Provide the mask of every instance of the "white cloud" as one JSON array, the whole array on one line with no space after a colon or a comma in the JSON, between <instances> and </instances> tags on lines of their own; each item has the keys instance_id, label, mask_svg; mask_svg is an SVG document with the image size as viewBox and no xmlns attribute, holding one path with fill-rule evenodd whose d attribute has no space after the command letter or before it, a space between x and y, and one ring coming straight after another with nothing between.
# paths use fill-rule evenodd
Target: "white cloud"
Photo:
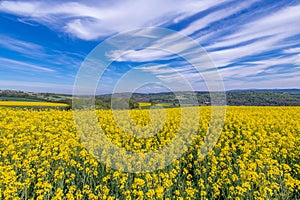
<instances>
[{"instance_id":1,"label":"white cloud","mask_svg":"<svg viewBox=\"0 0 300 200\"><path fill-rule=\"evenodd\" d=\"M298 76L298 77L300 81L300 56L298 55L292 55L294 56L284 57L270 58L263 60L258 61L244 62L243 65L239 65L231 67L224 68L219 70L223 77L228 80L231 79L238 79L241 81L246 78L250 77L254 77L255 78L259 73L264 72L269 73L269 75L264 75L264 77L271 76L273 80L278 74L277 78L281 77L290 76ZM290 65L290 67L284 69L289 70L285 73L281 73L280 70L282 68L274 67L275 66L282 66L284 65Z\"/></svg>"},{"instance_id":2,"label":"white cloud","mask_svg":"<svg viewBox=\"0 0 300 200\"><path fill-rule=\"evenodd\" d=\"M170 66L166 64L160 64L149 66L144 66L137 69L139 69L150 73L156 75L154 76L163 82L161 83L169 84L170 87L179 89L180 88L184 90L204 90L208 89L212 91L222 91L223 89L222 77L218 71L208 71L200 72L195 68L193 66L189 65L185 62L178 62L175 67Z\"/></svg>"},{"instance_id":3,"label":"white cloud","mask_svg":"<svg viewBox=\"0 0 300 200\"><path fill-rule=\"evenodd\" d=\"M244 25L241 30L236 30L233 34L222 37L220 41L206 47L212 59L216 64L218 66L224 66L233 63L238 59L245 57L280 48L284 48L292 44L289 43L283 43L282 41L287 38L295 35L300 33L300 28L299 24L300 16L300 12L296 11L300 9L300 5L287 7L281 10L265 17L251 22ZM231 47L250 40L254 40L248 44L239 46ZM227 48L223 50L214 50L217 48Z\"/></svg>"},{"instance_id":4,"label":"white cloud","mask_svg":"<svg viewBox=\"0 0 300 200\"><path fill-rule=\"evenodd\" d=\"M211 24L211 23L216 22L232 15L250 6L254 3L258 1L258 0L251 0L247 1L242 1L230 6L231 7L226 7L224 8L211 13L204 17L197 20L193 22L187 27L179 31L182 33L188 35L190 35L197 31L202 29L206 27Z\"/></svg>"},{"instance_id":5,"label":"white cloud","mask_svg":"<svg viewBox=\"0 0 300 200\"><path fill-rule=\"evenodd\" d=\"M294 48L290 48L283 51L285 53L289 53L287 54L294 53L300 53L300 47L296 47Z\"/></svg>"},{"instance_id":6,"label":"white cloud","mask_svg":"<svg viewBox=\"0 0 300 200\"><path fill-rule=\"evenodd\" d=\"M298 12L300 5L292 6L283 9L259 19L246 24L239 30L236 30L234 34L224 36L219 42L215 42L215 44L208 46L207 49L211 49L215 48L226 47L239 44L240 43L268 36L274 36L278 37L278 41L285 38L298 34L300 31L299 18L300 20L300 12Z\"/></svg>"},{"instance_id":7,"label":"white cloud","mask_svg":"<svg viewBox=\"0 0 300 200\"><path fill-rule=\"evenodd\" d=\"M280 57L267 59L260 61L245 62L247 63L245 64L249 64L262 65L267 67L270 66L281 65L290 64L299 65L300 67L300 54L297 55L296 55L285 57Z\"/></svg>"},{"instance_id":8,"label":"white cloud","mask_svg":"<svg viewBox=\"0 0 300 200\"><path fill-rule=\"evenodd\" d=\"M105 55L111 60L122 62L126 61L133 62L143 62L159 60L168 60L173 58L177 56L172 55L172 53L161 50L149 49L144 49L142 50L128 50L124 51L120 50L116 50L111 52L109 52Z\"/></svg>"},{"instance_id":9,"label":"white cloud","mask_svg":"<svg viewBox=\"0 0 300 200\"><path fill-rule=\"evenodd\" d=\"M24 54L28 54L28 55L32 54L33 51L37 53L41 53L43 51L43 47L37 44L20 40L3 35L0 35L1 39L0 42L0 46L2 46L8 49Z\"/></svg>"},{"instance_id":10,"label":"white cloud","mask_svg":"<svg viewBox=\"0 0 300 200\"><path fill-rule=\"evenodd\" d=\"M179 32L194 37L198 42L207 40L210 45L206 47L210 57L217 66L233 65L234 66L220 70L227 82L227 87L238 87L238 80L242 87L260 87L263 82L267 86L276 81L274 87L280 86L280 82L289 86L296 85L299 78L300 48L295 46L298 41L291 39L287 41L286 39L299 34L300 30L299 22L300 18L300 5L286 6L275 12L265 13L259 8L258 16L254 16L255 8L250 18L245 20L245 16L241 13L243 21L230 25L230 34L222 34L224 30L229 28L220 26L210 29L212 24L235 14L246 8L250 7L256 0L233 3L221 6L216 10L212 9L202 18L197 19L184 28ZM143 27L154 26L165 26L179 22L195 14L230 1L222 0L218 1L204 0L199 1L193 0L169 0L161 1L157 0L149 1L144 0L138 1L131 0L117 1L87 1L73 2L43 1L9 1L5 0L0 2L0 12L10 13L19 16L19 22L32 24L41 23L53 29L61 31L83 40L93 40L121 32ZM118 61L145 62L160 60L167 60L175 58L177 53L184 54L186 49L193 49L193 45L177 36L172 34L167 37L160 38L151 44L147 44L144 49L121 49L109 52L105 55L110 59ZM46 51L42 46L28 42L1 36L0 45L8 49L28 55L34 50L34 56L41 54L52 64L69 63L78 63L78 59L70 60L69 55L59 56L60 59L51 60ZM153 66L143 69L166 81L180 81L183 77L195 84L201 77L186 65L180 64L171 70L166 66ZM56 70L29 63L0 57L1 67L8 67L23 70L34 70L44 72L52 72ZM194 50L188 55L196 64L202 64L202 70L209 69L213 67L203 56L206 52ZM269 58L275 55L266 55L267 59L263 60L256 60L254 56L271 50L276 50L276 58ZM254 77L262 72L267 72L265 81L255 81L262 77ZM152 35L148 32L144 31L137 33L146 37ZM242 58L248 58L252 56L253 61L244 62ZM207 27L206 32L196 32ZM173 52L164 51L172 48ZM275 9L275 5L267 11ZM288 83L288 76L292 77ZM55 54L51 49L51 54ZM290 68L285 66L290 64Z\"/></svg>"},{"instance_id":11,"label":"white cloud","mask_svg":"<svg viewBox=\"0 0 300 200\"><path fill-rule=\"evenodd\" d=\"M38 71L43 72L55 72L55 70L49 68L43 67L33 64L21 61L14 60L0 57L0 67L11 68L11 69L24 70Z\"/></svg>"},{"instance_id":12,"label":"white cloud","mask_svg":"<svg viewBox=\"0 0 300 200\"><path fill-rule=\"evenodd\" d=\"M173 67L169 64L160 64L148 66L138 67L134 69L136 69L151 73L152 74L157 75L157 77L162 77L166 78L169 76L175 75L176 76L180 74L180 76L187 76L192 75L192 77L197 73L196 69L190 65L184 62L176 62L176 67ZM191 78L190 76L189 78Z\"/></svg>"},{"instance_id":13,"label":"white cloud","mask_svg":"<svg viewBox=\"0 0 300 200\"><path fill-rule=\"evenodd\" d=\"M54 3L50 1L41 2L39 1L2 1L0 4L0 11L10 13L42 23L55 28L62 28L62 30L76 37L87 40L92 40L115 33L148 26L157 26L174 21L179 21L198 12L205 10L213 6L226 2L226 0L216 1L204 0L200 1L186 0L163 0L165 1L155 0L149 1L143 0L139 1L129 0L124 0L117 3L101 3L87 4L75 2Z\"/></svg>"},{"instance_id":14,"label":"white cloud","mask_svg":"<svg viewBox=\"0 0 300 200\"><path fill-rule=\"evenodd\" d=\"M176 58L181 58L189 61L194 64L202 64L202 66L205 61L207 64L207 54L203 48L196 42L190 38L183 35L177 32L171 31L164 29L150 29L152 28L136 32L132 32L130 37L123 36L114 38L109 40L108 44L112 45L112 46L118 50L113 50L106 53L106 57L112 60L123 62L129 61L130 62L146 62L153 61L170 60Z\"/></svg>"},{"instance_id":15,"label":"white cloud","mask_svg":"<svg viewBox=\"0 0 300 200\"><path fill-rule=\"evenodd\" d=\"M225 66L233 63L238 59L278 48L283 48L290 45L289 43L280 44L281 41L300 32L298 22L300 15L293 12L300 6L291 6L283 9L273 14L255 21L245 24L241 30L238 30L232 34L222 37L221 42L205 47L208 49L210 58L212 59L217 66ZM186 28L180 31L181 33L190 34L210 24L210 23L231 15L241 10L250 6L253 2L242 3L223 10L219 10L208 15L207 16L192 23ZM112 53L111 58L117 57L122 53L126 54L120 57L118 61L139 61L164 60L168 58L173 58L166 52L149 50L145 50L133 51L129 50L124 52L118 51ZM185 49L189 49L184 46L187 42L185 40L182 49L182 41L175 41L180 39L171 35L170 36L159 40L150 47L153 47L163 49L171 49L172 45L177 48L181 48L179 52ZM215 48L226 47L250 40L252 39L257 39L257 41L241 46L232 47L222 50L214 50ZM271 23L270 19L274 20Z\"/></svg>"},{"instance_id":16,"label":"white cloud","mask_svg":"<svg viewBox=\"0 0 300 200\"><path fill-rule=\"evenodd\" d=\"M271 50L275 48L274 44L279 41L280 37L278 37L274 36L266 39L257 41L249 44L237 47L225 49L225 50L214 51L210 51L208 52L210 56L213 61L218 67L223 66L225 66L233 63L238 59L248 56L257 54L261 53L265 51Z\"/></svg>"},{"instance_id":17,"label":"white cloud","mask_svg":"<svg viewBox=\"0 0 300 200\"><path fill-rule=\"evenodd\" d=\"M0 35L1 39L0 42L0 46L4 47L6 49L17 52L24 56L28 58L35 59L45 60L52 65L65 66L63 67L70 68L77 68L79 67L82 60L83 60L84 56L77 53L70 52L66 51L62 52L62 51L50 49L46 47L44 47L38 44L26 41L21 40L11 37L4 35ZM28 68L28 65L24 65L22 66L27 66Z\"/></svg>"},{"instance_id":18,"label":"white cloud","mask_svg":"<svg viewBox=\"0 0 300 200\"><path fill-rule=\"evenodd\" d=\"M278 89L295 88L299 88L299 84L296 84L300 81L299 77L273 77L269 77L262 80L252 80L252 81L248 79L236 80L231 80L225 83L226 90L235 89L249 89L253 88L258 89Z\"/></svg>"}]
</instances>

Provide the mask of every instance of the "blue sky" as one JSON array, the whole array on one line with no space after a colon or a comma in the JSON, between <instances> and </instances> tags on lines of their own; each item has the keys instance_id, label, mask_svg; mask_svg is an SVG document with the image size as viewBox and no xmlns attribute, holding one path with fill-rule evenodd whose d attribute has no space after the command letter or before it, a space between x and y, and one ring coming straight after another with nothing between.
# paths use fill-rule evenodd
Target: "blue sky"
<instances>
[{"instance_id":1,"label":"blue sky","mask_svg":"<svg viewBox=\"0 0 300 200\"><path fill-rule=\"evenodd\" d=\"M71 93L77 73L86 56L100 43L110 37L123 32L146 27L161 27L176 31L193 39L204 48L222 76L225 89L274 88L300 88L300 2L296 0L292 1L286 0L251 0L243 1L221 0L216 1L208 0L156 0L148 1L144 0L88 1L5 1L0 1L0 89L9 89L64 93ZM119 91L131 91L148 92L169 90L164 83L169 83L172 90L189 90L178 81L178 77L185 79L191 84L194 90L207 90L205 82L186 60L178 57L167 60L165 52L159 51L129 49L120 57L118 51L108 52L107 57L114 61L103 76L97 89L99 93L110 93L115 84L119 82ZM159 79L153 84L143 84L140 80L154 81L149 76ZM127 77L127 81L119 80L123 77Z\"/></svg>"}]
</instances>

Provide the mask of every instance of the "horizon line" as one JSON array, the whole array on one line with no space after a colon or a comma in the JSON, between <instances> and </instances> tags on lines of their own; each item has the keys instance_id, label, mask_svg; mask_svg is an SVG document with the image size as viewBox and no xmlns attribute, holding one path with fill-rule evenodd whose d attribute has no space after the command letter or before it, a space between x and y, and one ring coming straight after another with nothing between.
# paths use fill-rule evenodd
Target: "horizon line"
<instances>
[{"instance_id":1,"label":"horizon line","mask_svg":"<svg viewBox=\"0 0 300 200\"><path fill-rule=\"evenodd\" d=\"M233 89L221 91L219 91L197 90L194 91L190 90L171 91L152 92L127 92L107 93L98 93L94 94L95 96L102 95L122 94L160 94L165 93L192 92L209 92L207 93L214 92L229 92L248 91L265 91L288 90L299 90L300 93L300 88L249 88L247 89ZM70 95L74 96L73 92L71 93L63 93L57 92L59 93L47 92L31 91L15 89L0 89L0 91L7 91L22 92L27 93L46 94L51 94ZM81 94L84 95L88 95L86 94Z\"/></svg>"}]
</instances>

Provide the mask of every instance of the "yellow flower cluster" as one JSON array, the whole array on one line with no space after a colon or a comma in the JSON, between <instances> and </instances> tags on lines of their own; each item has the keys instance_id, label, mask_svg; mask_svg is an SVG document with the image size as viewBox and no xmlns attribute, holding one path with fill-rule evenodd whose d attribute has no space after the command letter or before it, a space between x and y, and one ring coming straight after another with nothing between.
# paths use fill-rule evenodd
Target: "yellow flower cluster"
<instances>
[{"instance_id":1,"label":"yellow flower cluster","mask_svg":"<svg viewBox=\"0 0 300 200\"><path fill-rule=\"evenodd\" d=\"M140 107L151 106L151 103L145 102L139 102L139 105Z\"/></svg>"},{"instance_id":2,"label":"yellow flower cluster","mask_svg":"<svg viewBox=\"0 0 300 200\"><path fill-rule=\"evenodd\" d=\"M17 107L48 107L59 107L63 106L64 107L69 105L62 103L43 102L35 102L19 101L0 101L0 106L4 106Z\"/></svg>"},{"instance_id":3,"label":"yellow flower cluster","mask_svg":"<svg viewBox=\"0 0 300 200\"><path fill-rule=\"evenodd\" d=\"M0 199L107 199L111 200L124 199L176 199L180 200L187 199L300 199L300 107L227 107L225 122L219 139L213 149L205 157L201 157L199 151L203 146L206 133L210 127L211 115L211 107L207 107L192 107L165 109L160 109L151 116L151 111L143 110L120 111L100 110L96 112L99 125L109 140L118 147L134 153L146 153L161 149L175 139L179 139L178 145L185 140L193 139L190 146L184 150L182 155L165 168L143 173L129 173L112 169L108 163L115 161L109 157L105 158L105 163L101 162L87 148L88 143L84 138L79 136L72 111L56 110L26 110L11 108L0 108ZM193 127L193 119L187 120L179 117L182 113L181 109L191 113L191 109L200 109L200 114L198 127ZM177 136L189 131L197 131L196 136L192 138L185 138ZM123 116L128 115L131 120L126 122ZM118 163L126 167L131 167L126 163ZM102 153L97 156L108 155ZM105 151L110 149L101 148Z\"/></svg>"}]
</instances>

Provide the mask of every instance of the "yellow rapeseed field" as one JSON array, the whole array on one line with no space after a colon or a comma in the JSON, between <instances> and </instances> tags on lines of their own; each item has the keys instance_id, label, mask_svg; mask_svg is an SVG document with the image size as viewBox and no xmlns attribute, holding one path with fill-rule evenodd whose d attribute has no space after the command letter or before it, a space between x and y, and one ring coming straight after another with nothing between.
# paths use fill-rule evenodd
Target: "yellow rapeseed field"
<instances>
[{"instance_id":1,"label":"yellow rapeseed field","mask_svg":"<svg viewBox=\"0 0 300 200\"><path fill-rule=\"evenodd\" d=\"M144 102L140 102L138 103L140 107L151 106L151 103Z\"/></svg>"},{"instance_id":2,"label":"yellow rapeseed field","mask_svg":"<svg viewBox=\"0 0 300 200\"><path fill-rule=\"evenodd\" d=\"M198 151L203 143L204 137L209 127L211 112L210 107L200 107L200 122L197 128L197 134L192 144L183 155L166 168L144 173L129 173L116 170L98 161L84 146L78 134L74 120L72 111L58 110L36 110L0 107L0 199L107 199L111 200L120 199L176 199L180 200L191 199L300 199L300 107L227 107L225 122L220 138L212 150L204 157L198 157ZM109 110L100 110L95 112L100 126L110 140L119 147L134 152L150 152L161 148L172 141L178 133L180 121L180 108L165 109L165 115L151 116L148 110L134 110L128 111L133 123L141 125L137 127L126 125L121 116L114 122L114 113ZM134 131L140 131L152 137L134 137ZM159 132L152 134L160 120L164 122ZM187 124L183 130L189 132Z\"/></svg>"},{"instance_id":3,"label":"yellow rapeseed field","mask_svg":"<svg viewBox=\"0 0 300 200\"><path fill-rule=\"evenodd\" d=\"M67 104L61 103L44 102L36 102L20 101L0 101L0 106L18 107L53 107L68 106Z\"/></svg>"}]
</instances>

